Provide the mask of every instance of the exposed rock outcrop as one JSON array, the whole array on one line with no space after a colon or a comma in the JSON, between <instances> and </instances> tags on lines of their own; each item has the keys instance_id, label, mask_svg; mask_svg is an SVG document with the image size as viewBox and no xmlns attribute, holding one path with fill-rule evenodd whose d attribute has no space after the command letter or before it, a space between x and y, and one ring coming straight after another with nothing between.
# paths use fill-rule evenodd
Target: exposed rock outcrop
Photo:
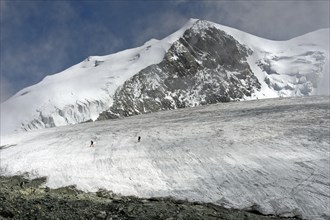
<instances>
[{"instance_id":1,"label":"exposed rock outcrop","mask_svg":"<svg viewBox=\"0 0 330 220\"><path fill-rule=\"evenodd\" d=\"M163 61L158 64L150 66L144 69L123 84L116 92L114 98L114 103L109 110L100 114L100 120L151 112L208 104L238 100L246 96L250 96L256 90L260 89L260 84L246 61L247 56L252 52L251 50L237 41L231 36L204 21L197 21L190 29L186 30L182 38L175 42L166 54Z\"/></svg>"}]
</instances>

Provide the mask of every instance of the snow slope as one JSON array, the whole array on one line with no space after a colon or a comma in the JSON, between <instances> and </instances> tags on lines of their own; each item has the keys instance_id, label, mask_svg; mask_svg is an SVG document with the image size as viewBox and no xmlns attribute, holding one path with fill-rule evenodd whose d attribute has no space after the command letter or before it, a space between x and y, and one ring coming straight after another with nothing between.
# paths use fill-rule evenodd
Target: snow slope
<instances>
[{"instance_id":1,"label":"snow slope","mask_svg":"<svg viewBox=\"0 0 330 220\"><path fill-rule=\"evenodd\" d=\"M191 28L203 36L205 26L213 26L224 31L232 36L240 43L244 45L253 52L248 58L248 62L252 71L257 77L262 86L260 90L245 99L297 96L316 94L329 94L329 36L329 29L319 30L291 40L280 42L263 39L238 30L210 22L191 19L188 23L175 33L161 40L150 40L140 47L127 50L106 56L92 56L82 62L59 73L48 76L37 84L24 89L20 91L1 105L1 133L5 134L23 130L27 130L73 124L96 119L101 112L108 110L113 103L113 97L116 90L137 73L151 65L161 62L169 48L180 38L187 29Z\"/></svg>"},{"instance_id":2,"label":"snow slope","mask_svg":"<svg viewBox=\"0 0 330 220\"><path fill-rule=\"evenodd\" d=\"M247 209L252 206L265 214L274 214L284 216L301 216L308 219L329 219L330 215L329 205L330 201L330 124L329 97L311 97L271 99L230 103L223 103L199 107L168 111L130 117L118 120L102 121L33 131L9 135L1 137L1 174L11 175L28 172L33 176L48 176L47 185L52 188L75 184L80 190L95 191L99 188L105 188L124 195L149 196L172 196L177 198L217 203L229 207ZM95 148L89 148L90 139L95 140ZM142 137L141 142L137 142L138 135Z\"/></svg>"},{"instance_id":3,"label":"snow slope","mask_svg":"<svg viewBox=\"0 0 330 220\"><path fill-rule=\"evenodd\" d=\"M105 56L92 56L78 64L71 67L59 73L45 77L41 82L26 88L20 91L8 100L1 104L1 133L4 134L17 130L29 130L38 128L51 127L77 123L86 121L90 119L95 120L100 113L108 109L112 103L112 97L116 89L132 76L148 66L158 63L163 59L165 53L176 39L182 36L183 32L193 24L195 20L191 20L176 32L161 40L152 39L140 47L131 49Z\"/></svg>"},{"instance_id":4,"label":"snow slope","mask_svg":"<svg viewBox=\"0 0 330 220\"><path fill-rule=\"evenodd\" d=\"M248 62L252 70L257 77L262 85L262 90L255 95L259 98L284 97L307 95L329 95L329 43L330 29L322 29L285 41L273 41L265 39L225 26L209 22L219 29L233 36L237 41L251 49L253 53L249 58ZM300 92L304 86L310 87L310 94ZM305 84L308 80L314 82L315 85ZM269 81L268 85L265 81Z\"/></svg>"}]
</instances>

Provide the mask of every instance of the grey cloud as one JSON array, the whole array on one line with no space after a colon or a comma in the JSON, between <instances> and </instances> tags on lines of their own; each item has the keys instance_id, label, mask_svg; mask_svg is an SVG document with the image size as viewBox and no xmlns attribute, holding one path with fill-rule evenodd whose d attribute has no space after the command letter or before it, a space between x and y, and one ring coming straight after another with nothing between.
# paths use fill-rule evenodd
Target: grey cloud
<instances>
[{"instance_id":1,"label":"grey cloud","mask_svg":"<svg viewBox=\"0 0 330 220\"><path fill-rule=\"evenodd\" d=\"M235 28L265 38L275 40L285 40L302 35L315 30L329 27L329 1L236 1L200 1L192 3L188 1L172 3L173 11L160 11L144 16L139 20L134 23L135 28L132 33L140 33L132 37L135 45L140 45L151 38L164 37L179 28L191 17L195 18L204 19ZM184 11L180 11L177 6L184 6Z\"/></svg>"},{"instance_id":2,"label":"grey cloud","mask_svg":"<svg viewBox=\"0 0 330 220\"><path fill-rule=\"evenodd\" d=\"M134 30L132 30L132 35L134 32L139 34L134 36L134 45L141 45L152 38L162 39L183 26L186 21L187 23L187 17L175 11L166 11L161 13L155 13L148 15L142 19L136 21L134 25Z\"/></svg>"},{"instance_id":3,"label":"grey cloud","mask_svg":"<svg viewBox=\"0 0 330 220\"><path fill-rule=\"evenodd\" d=\"M206 19L242 30L261 37L276 40L285 40L322 28L329 28L329 1L245 1L205 1L201 3L201 16Z\"/></svg>"},{"instance_id":4,"label":"grey cloud","mask_svg":"<svg viewBox=\"0 0 330 220\"><path fill-rule=\"evenodd\" d=\"M5 0L1 1L0 2L0 10L3 11L6 9L7 5L7 1L3 1Z\"/></svg>"}]
</instances>

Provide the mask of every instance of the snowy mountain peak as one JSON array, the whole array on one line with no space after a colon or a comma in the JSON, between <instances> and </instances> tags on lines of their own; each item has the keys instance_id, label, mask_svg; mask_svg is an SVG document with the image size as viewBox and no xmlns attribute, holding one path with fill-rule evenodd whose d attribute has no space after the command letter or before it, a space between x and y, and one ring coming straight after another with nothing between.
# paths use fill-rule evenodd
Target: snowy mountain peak
<instances>
[{"instance_id":1,"label":"snowy mountain peak","mask_svg":"<svg viewBox=\"0 0 330 220\"><path fill-rule=\"evenodd\" d=\"M329 77L329 29L316 31L287 41L272 41L251 35L238 30L207 21L195 19L190 19L181 29L161 40L152 39L139 47L104 56L90 56L81 62L59 73L44 78L41 82L20 91L1 105L1 134L10 133L14 131L28 130L79 123L91 120L113 118L156 111L201 105L225 101L286 96L298 96L329 93L329 86L326 82Z\"/></svg>"}]
</instances>

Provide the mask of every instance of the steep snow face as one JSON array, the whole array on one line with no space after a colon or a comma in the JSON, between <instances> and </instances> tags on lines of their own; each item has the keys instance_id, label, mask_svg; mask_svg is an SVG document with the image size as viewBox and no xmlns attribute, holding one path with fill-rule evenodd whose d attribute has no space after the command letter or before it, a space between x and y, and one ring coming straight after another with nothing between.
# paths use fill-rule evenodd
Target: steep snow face
<instances>
[{"instance_id":1,"label":"steep snow face","mask_svg":"<svg viewBox=\"0 0 330 220\"><path fill-rule=\"evenodd\" d=\"M1 105L1 134L10 133L16 131L58 126L78 123L103 118L103 119L168 109L172 109L233 100L242 100L285 96L298 96L329 93L329 29L321 30L287 41L279 42L263 39L234 29L210 22L191 19L186 25L173 34L161 40L152 39L140 47L105 56L93 56L74 66L62 72L47 77L37 84L22 90Z\"/></svg>"},{"instance_id":2,"label":"steep snow face","mask_svg":"<svg viewBox=\"0 0 330 220\"><path fill-rule=\"evenodd\" d=\"M247 209L252 206L264 214L274 214L284 216L299 216L309 219L329 219L330 176L329 97L305 97L297 98L267 99L252 101L217 104L155 113L130 117L118 120L95 122L40 130L5 136L1 137L1 174L11 175L28 172L33 176L47 176L47 187L58 187L76 184L80 190L95 191L99 188L105 188L126 195L147 196L172 196L176 198L216 203L229 207ZM95 148L89 147L91 138L94 142ZM142 137L140 142L136 141L138 136Z\"/></svg>"}]
</instances>

